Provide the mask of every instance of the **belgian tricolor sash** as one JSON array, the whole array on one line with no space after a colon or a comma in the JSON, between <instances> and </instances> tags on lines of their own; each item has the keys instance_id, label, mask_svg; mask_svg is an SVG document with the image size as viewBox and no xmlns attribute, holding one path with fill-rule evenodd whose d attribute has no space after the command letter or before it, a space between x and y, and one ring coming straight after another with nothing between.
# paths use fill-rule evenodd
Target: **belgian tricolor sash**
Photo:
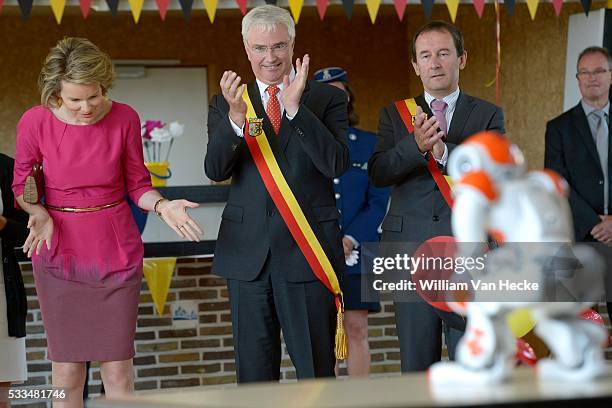
<instances>
[{"instance_id":1,"label":"belgian tricolor sash","mask_svg":"<svg viewBox=\"0 0 612 408\"><path fill-rule=\"evenodd\" d=\"M451 192L451 188L447 179L440 170L434 157L432 152L429 152L427 166L430 173L449 207L452 209L454 201ZM413 133L414 129L414 122L417 104L414 98L407 99L394 102L396 107L396 108L409 133Z\"/></svg>"},{"instance_id":2,"label":"belgian tricolor sash","mask_svg":"<svg viewBox=\"0 0 612 408\"><path fill-rule=\"evenodd\" d=\"M244 138L266 188L289 230L316 277L321 281L334 296L337 309L337 323L335 341L335 353L337 359L345 359L348 353L347 340L344 330L343 321L343 307L342 292L335 272L328 258L284 176L274 155L263 128L263 119L258 118L246 88L242 96L247 106L246 125L247 133Z\"/></svg>"}]
</instances>

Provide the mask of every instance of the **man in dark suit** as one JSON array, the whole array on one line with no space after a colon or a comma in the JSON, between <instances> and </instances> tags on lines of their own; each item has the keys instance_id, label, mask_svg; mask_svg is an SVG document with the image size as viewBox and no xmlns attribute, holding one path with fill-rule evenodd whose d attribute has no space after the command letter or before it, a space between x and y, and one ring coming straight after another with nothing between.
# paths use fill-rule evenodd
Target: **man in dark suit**
<instances>
[{"instance_id":1,"label":"man in dark suit","mask_svg":"<svg viewBox=\"0 0 612 408\"><path fill-rule=\"evenodd\" d=\"M588 47L578 57L576 77L582 98L576 106L547 123L545 147L545 166L557 172L566 179L571 188L569 199L577 242L601 242L608 245L612 244L612 223L610 193L610 159L610 88L612 81L612 59L608 51L601 47ZM608 312L612 321L612 303L608 302ZM608 289L606 294L609 301L612 292Z\"/></svg>"},{"instance_id":2,"label":"man in dark suit","mask_svg":"<svg viewBox=\"0 0 612 408\"><path fill-rule=\"evenodd\" d=\"M242 97L241 78L231 71L225 71L220 83L222 94L214 96L209 107L208 126L209 141L204 165L207 176L215 182L232 178L228 202L224 211L216 245L213 272L228 279L238 383L279 380L281 354L280 329L299 378L334 376L334 339L336 320L334 297L314 274L267 191L245 140L250 137L250 129L245 133L245 118L247 107ZM344 258L332 180L348 168L349 159L345 136L348 127L346 97L339 89L312 81L307 81L309 58L297 59L295 70L292 65L295 30L293 19L287 11L276 6L267 5L253 8L242 20L243 43L257 81L246 86L256 114L263 119L263 129L280 167L336 273L343 272Z\"/></svg>"},{"instance_id":3,"label":"man in dark suit","mask_svg":"<svg viewBox=\"0 0 612 408\"><path fill-rule=\"evenodd\" d=\"M369 175L375 186L393 186L390 207L382 225L383 233L381 242L406 242L419 243L436 236L452 235L450 219L452 212L428 169L428 161L432 154L439 169L444 173L448 156L458 144L471 135L480 131L490 129L504 133L503 112L499 107L461 92L458 87L459 73L466 65L467 55L464 49L462 33L454 26L443 21L432 21L419 29L413 38L412 49L412 62L416 73L422 81L424 93L415 98L417 105L414 115L413 133L409 132L394 103L382 109L379 124L379 140L372 158L369 162ZM454 358L455 347L465 327L464 319L453 313L441 311L420 299L416 301L395 301L396 321L400 346L402 372L426 370L433 363L440 360L442 344L441 335L443 326L450 359Z\"/></svg>"}]
</instances>

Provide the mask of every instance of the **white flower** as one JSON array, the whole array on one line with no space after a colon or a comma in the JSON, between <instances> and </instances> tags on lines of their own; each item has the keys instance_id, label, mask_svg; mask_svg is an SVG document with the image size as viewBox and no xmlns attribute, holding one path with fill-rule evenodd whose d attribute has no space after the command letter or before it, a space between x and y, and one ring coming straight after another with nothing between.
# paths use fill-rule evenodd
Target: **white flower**
<instances>
[{"instance_id":1,"label":"white flower","mask_svg":"<svg viewBox=\"0 0 612 408\"><path fill-rule=\"evenodd\" d=\"M172 136L169 131L164 128L154 128L150 133L152 142L159 143L167 142L171 141L172 137Z\"/></svg>"},{"instance_id":2,"label":"white flower","mask_svg":"<svg viewBox=\"0 0 612 408\"><path fill-rule=\"evenodd\" d=\"M183 125L176 121L175 121L169 124L169 132L172 138L173 137L178 137L182 135L184 131L184 125Z\"/></svg>"}]
</instances>

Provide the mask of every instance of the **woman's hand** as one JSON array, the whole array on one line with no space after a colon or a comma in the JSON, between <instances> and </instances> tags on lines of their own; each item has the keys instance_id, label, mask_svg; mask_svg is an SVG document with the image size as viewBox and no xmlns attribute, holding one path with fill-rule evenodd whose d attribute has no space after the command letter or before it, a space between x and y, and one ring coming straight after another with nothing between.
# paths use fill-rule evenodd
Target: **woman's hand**
<instances>
[{"instance_id":1,"label":"woman's hand","mask_svg":"<svg viewBox=\"0 0 612 408\"><path fill-rule=\"evenodd\" d=\"M30 258L35 250L38 256L43 244L46 243L47 249L51 250L51 245L54 227L53 220L46 211L39 211L30 215L27 227L29 230L29 234L23 246L23 252L27 253L27 257Z\"/></svg>"},{"instance_id":2,"label":"woman's hand","mask_svg":"<svg viewBox=\"0 0 612 408\"><path fill-rule=\"evenodd\" d=\"M182 199L167 201L165 200L159 204L158 210L163 220L181 237L193 241L198 242L203 232L201 228L196 221L191 218L187 213L187 208L195 208L199 207L199 204Z\"/></svg>"}]
</instances>

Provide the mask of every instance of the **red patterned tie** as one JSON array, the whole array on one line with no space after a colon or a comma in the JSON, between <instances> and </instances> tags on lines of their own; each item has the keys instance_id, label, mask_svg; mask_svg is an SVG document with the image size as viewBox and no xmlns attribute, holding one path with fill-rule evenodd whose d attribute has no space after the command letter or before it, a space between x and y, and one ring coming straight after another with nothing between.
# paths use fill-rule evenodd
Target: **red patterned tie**
<instances>
[{"instance_id":1,"label":"red patterned tie","mask_svg":"<svg viewBox=\"0 0 612 408\"><path fill-rule=\"evenodd\" d=\"M270 85L266 90L269 96L269 100L266 107L266 113L272 124L275 132L278 136L281 122L281 113L280 104L277 95L280 90L278 86L274 85Z\"/></svg>"}]
</instances>

